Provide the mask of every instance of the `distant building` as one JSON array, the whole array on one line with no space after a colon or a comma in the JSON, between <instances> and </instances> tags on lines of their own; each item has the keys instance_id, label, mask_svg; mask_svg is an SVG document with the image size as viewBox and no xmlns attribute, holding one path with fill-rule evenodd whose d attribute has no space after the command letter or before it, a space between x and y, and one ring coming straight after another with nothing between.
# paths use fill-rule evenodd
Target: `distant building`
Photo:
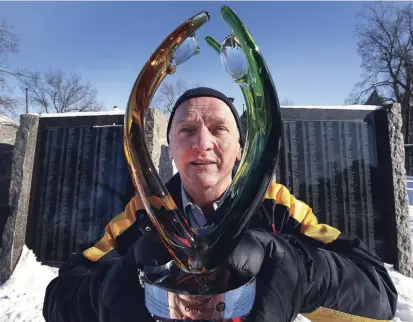
<instances>
[{"instance_id":1,"label":"distant building","mask_svg":"<svg viewBox=\"0 0 413 322\"><path fill-rule=\"evenodd\" d=\"M370 105L381 106L383 103L383 99L381 98L375 88L367 100L364 104L365 105Z\"/></svg>"},{"instance_id":2,"label":"distant building","mask_svg":"<svg viewBox=\"0 0 413 322\"><path fill-rule=\"evenodd\" d=\"M19 124L15 121L8 117L4 115L0 115L0 124L3 125L14 125L18 126Z\"/></svg>"}]
</instances>

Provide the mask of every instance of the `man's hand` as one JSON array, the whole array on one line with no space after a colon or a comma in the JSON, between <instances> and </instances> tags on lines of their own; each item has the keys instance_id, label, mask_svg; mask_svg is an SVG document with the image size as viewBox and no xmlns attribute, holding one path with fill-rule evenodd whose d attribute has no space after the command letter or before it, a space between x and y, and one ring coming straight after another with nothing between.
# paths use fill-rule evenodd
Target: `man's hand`
<instances>
[{"instance_id":1,"label":"man's hand","mask_svg":"<svg viewBox=\"0 0 413 322\"><path fill-rule=\"evenodd\" d=\"M256 276L256 296L253 308L247 319L248 322L282 322L292 321L298 314L300 310L302 302L307 290L310 277L307 272L307 265L312 266L313 262L312 258L307 257L305 250L299 241L295 237L289 236L275 235L259 230L249 230L245 234L236 248L229 258L228 263L231 269L235 269L240 274L244 276Z\"/></svg>"},{"instance_id":2,"label":"man's hand","mask_svg":"<svg viewBox=\"0 0 413 322\"><path fill-rule=\"evenodd\" d=\"M248 322L291 321L298 315L308 283L307 271L304 266L303 254L300 250L300 245L294 237L288 236L275 235L259 230L248 230L232 254L228 257L228 265L246 278L256 276L256 285L257 291L253 308L247 319ZM135 317L142 322L152 322L153 319L145 307L144 291L139 282L138 269L142 269L146 265L162 265L170 261L171 257L155 231L138 240L122 258L118 259L111 269L102 284L100 290L100 298L101 304L109 316L107 321L130 321Z\"/></svg>"}]
</instances>

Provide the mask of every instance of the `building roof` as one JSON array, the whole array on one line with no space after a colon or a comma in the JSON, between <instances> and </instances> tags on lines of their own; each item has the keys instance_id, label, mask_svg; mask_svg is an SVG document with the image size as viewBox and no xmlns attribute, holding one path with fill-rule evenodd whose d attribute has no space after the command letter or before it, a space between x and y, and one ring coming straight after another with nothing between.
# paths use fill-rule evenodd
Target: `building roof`
<instances>
[{"instance_id":1,"label":"building roof","mask_svg":"<svg viewBox=\"0 0 413 322\"><path fill-rule=\"evenodd\" d=\"M16 125L17 127L19 124L17 122L8 117L4 115L1 115L0 113L0 124Z\"/></svg>"},{"instance_id":2,"label":"building roof","mask_svg":"<svg viewBox=\"0 0 413 322\"><path fill-rule=\"evenodd\" d=\"M364 105L378 105L378 106L382 105L383 102L378 93L376 90L375 88L367 100Z\"/></svg>"}]
</instances>

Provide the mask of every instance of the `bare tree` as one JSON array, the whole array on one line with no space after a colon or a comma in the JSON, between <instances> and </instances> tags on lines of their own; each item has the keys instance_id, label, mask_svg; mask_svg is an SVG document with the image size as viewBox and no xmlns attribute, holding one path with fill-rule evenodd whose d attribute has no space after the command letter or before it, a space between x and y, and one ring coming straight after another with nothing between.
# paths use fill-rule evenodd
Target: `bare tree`
<instances>
[{"instance_id":1,"label":"bare tree","mask_svg":"<svg viewBox=\"0 0 413 322\"><path fill-rule=\"evenodd\" d=\"M32 74L30 78L24 77L20 78L21 87L28 89L29 95L29 99L31 103L38 106L47 113L53 112L57 113L61 113L77 111L81 112L90 111L97 111L102 110L102 105L98 104L96 100L97 90L93 88L89 83L82 83L81 77L75 73L66 74L60 70L45 72L43 75L38 72Z\"/></svg>"},{"instance_id":2,"label":"bare tree","mask_svg":"<svg viewBox=\"0 0 413 322\"><path fill-rule=\"evenodd\" d=\"M153 98L150 104L151 107L154 108L161 108L162 106L162 100L158 92Z\"/></svg>"},{"instance_id":3,"label":"bare tree","mask_svg":"<svg viewBox=\"0 0 413 322\"><path fill-rule=\"evenodd\" d=\"M390 2L386 3L380 2L366 5L359 15L361 22L356 29L358 52L362 59L361 66L363 70L362 80L356 84L353 91L346 100L346 104L355 104L364 103L375 88L384 102L397 102L401 104L404 122L406 124L410 108L413 104L413 7L411 3L403 7L397 6Z\"/></svg>"},{"instance_id":4,"label":"bare tree","mask_svg":"<svg viewBox=\"0 0 413 322\"><path fill-rule=\"evenodd\" d=\"M165 113L171 113L173 107L176 101L179 97L181 95L186 91L188 87L186 82L179 78L175 83L162 83L158 91L153 100L152 105L157 104L163 109Z\"/></svg>"},{"instance_id":5,"label":"bare tree","mask_svg":"<svg viewBox=\"0 0 413 322\"><path fill-rule=\"evenodd\" d=\"M280 104L282 106L293 106L296 104L293 101L287 98L286 98L282 100Z\"/></svg>"},{"instance_id":6,"label":"bare tree","mask_svg":"<svg viewBox=\"0 0 413 322\"><path fill-rule=\"evenodd\" d=\"M13 93L11 88L7 84L7 76L18 76L19 73L14 72L8 69L9 68L7 59L9 54L18 52L19 45L17 37L12 31L12 27L4 21L0 21L0 113L4 113L12 116L16 116L16 111L18 107L18 101L13 97Z\"/></svg>"}]
</instances>

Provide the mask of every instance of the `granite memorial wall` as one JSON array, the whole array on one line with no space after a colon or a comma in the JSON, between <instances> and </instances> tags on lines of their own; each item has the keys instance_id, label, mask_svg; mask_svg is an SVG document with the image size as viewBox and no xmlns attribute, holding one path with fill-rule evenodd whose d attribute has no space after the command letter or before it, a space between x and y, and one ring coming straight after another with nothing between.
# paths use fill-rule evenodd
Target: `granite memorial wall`
<instances>
[{"instance_id":1,"label":"granite memorial wall","mask_svg":"<svg viewBox=\"0 0 413 322\"><path fill-rule=\"evenodd\" d=\"M390 165L391 160L389 144L385 134L387 123L382 120L386 113L384 109L345 110L329 109L319 110L298 108L284 110L284 135L276 175L277 180L289 188L293 195L310 205L319 221L335 227L343 232L357 236L366 243L369 249L380 255L386 262L395 263L397 251L392 240L393 233L389 220L394 215L388 212L385 203L392 199L391 180L384 172Z\"/></svg>"},{"instance_id":2,"label":"granite memorial wall","mask_svg":"<svg viewBox=\"0 0 413 322\"><path fill-rule=\"evenodd\" d=\"M117 214L123 211L126 205L135 193L130 179L124 154L123 141L123 128L124 114L117 115L65 117L40 119L39 125L28 220L27 226L26 243L35 253L40 261L54 265L65 261L73 254L77 254L100 239L108 222ZM166 142L166 136L160 132L161 123L166 126L167 120L163 114L153 111L146 118L148 148L159 172L165 177L172 176L172 172L169 157L162 148Z\"/></svg>"},{"instance_id":3,"label":"granite memorial wall","mask_svg":"<svg viewBox=\"0 0 413 322\"><path fill-rule=\"evenodd\" d=\"M63 126L52 126L54 119L47 119L39 124L38 150L35 159L35 166L27 230L26 243L35 253L40 261L47 262L61 262L67 260L71 254L78 253L95 242L98 237L102 235L105 226L115 214L120 213L134 192L128 176L126 164L123 155L122 137L123 133L122 120L115 120L114 124L97 126L86 125L82 126L68 122Z\"/></svg>"},{"instance_id":4,"label":"granite memorial wall","mask_svg":"<svg viewBox=\"0 0 413 322\"><path fill-rule=\"evenodd\" d=\"M10 189L10 203L14 206L7 221L1 238L5 248L0 255L0 284L10 276L17 263L24 243L32 250L40 262L53 266L58 266L74 254L78 254L101 238L106 225L114 216L122 211L135 192L130 180L123 149L123 131L124 111L119 112L48 115L29 114L21 116L21 123L16 138L16 146L13 158L13 174ZM166 179L172 176L173 170L166 146L166 137L164 131L167 124L167 118L157 110L149 110L145 122L147 129L147 144L152 158L162 178Z\"/></svg>"},{"instance_id":5,"label":"granite memorial wall","mask_svg":"<svg viewBox=\"0 0 413 322\"><path fill-rule=\"evenodd\" d=\"M404 163L399 161L404 159L403 139L400 131L401 125L400 106L396 104L388 107L320 108L283 108L283 139L276 174L277 181L287 186L297 198L308 203L320 221L357 236L388 263L395 264L405 275L412 275L410 238L406 239L409 229ZM134 193L124 157L122 138L123 114L67 117L48 117L38 119L37 140L33 160L33 171L27 212L13 214L27 218L26 243L35 253L39 261L58 266L72 255L80 252L99 240L108 221L122 210ZM172 176L172 166L167 155L165 131L167 119L157 114L149 123L147 136L156 144L149 143L152 158L164 182Z\"/></svg>"}]
</instances>

